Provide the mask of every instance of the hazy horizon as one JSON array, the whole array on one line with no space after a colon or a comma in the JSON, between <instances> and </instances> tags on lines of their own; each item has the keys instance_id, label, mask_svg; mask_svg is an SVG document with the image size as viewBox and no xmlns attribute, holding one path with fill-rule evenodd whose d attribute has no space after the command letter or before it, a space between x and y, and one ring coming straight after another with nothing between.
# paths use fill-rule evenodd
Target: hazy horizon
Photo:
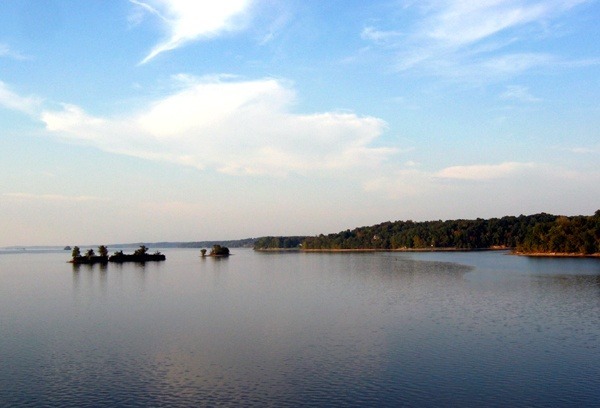
<instances>
[{"instance_id":1,"label":"hazy horizon","mask_svg":"<svg viewBox=\"0 0 600 408\"><path fill-rule=\"evenodd\" d=\"M51 0L44 2L3 2L0 6L0 210L2 217L0 247L73 245L78 242L173 242L208 241L211 236L233 241L247 237L326 234L387 221L488 218L522 214L591 215L600 207L600 42L600 3L592 0L500 0L482 3L453 0L403 1L304 1L226 0L217 3L170 0L123 0L111 2L74 2Z\"/></svg>"}]
</instances>

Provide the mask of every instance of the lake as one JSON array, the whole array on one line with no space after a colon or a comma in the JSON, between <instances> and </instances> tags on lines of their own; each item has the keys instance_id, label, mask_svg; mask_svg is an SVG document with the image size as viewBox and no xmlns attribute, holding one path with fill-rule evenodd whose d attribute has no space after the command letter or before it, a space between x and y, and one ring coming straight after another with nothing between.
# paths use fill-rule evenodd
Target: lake
<instances>
[{"instance_id":1,"label":"lake","mask_svg":"<svg viewBox=\"0 0 600 408\"><path fill-rule=\"evenodd\" d=\"M147 406L522 406L584 407L600 406L600 260L513 257L504 252L319 254L315 253L256 253L248 249L232 249L233 257L200 259L198 250L168 248L166 263L74 266L65 262L71 257L68 251L0 253L0 406L90 407Z\"/></svg>"}]
</instances>

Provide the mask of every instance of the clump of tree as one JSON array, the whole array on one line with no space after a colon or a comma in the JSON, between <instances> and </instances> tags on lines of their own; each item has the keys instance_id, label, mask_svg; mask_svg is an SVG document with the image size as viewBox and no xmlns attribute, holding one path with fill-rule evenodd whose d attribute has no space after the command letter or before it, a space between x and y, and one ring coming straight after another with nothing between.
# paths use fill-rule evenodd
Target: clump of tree
<instances>
[{"instance_id":1,"label":"clump of tree","mask_svg":"<svg viewBox=\"0 0 600 408\"><path fill-rule=\"evenodd\" d=\"M303 241L308 237L304 236L292 236L288 237L282 236L269 236L263 237L257 239L254 245L254 250L269 249L288 249L301 248Z\"/></svg>"},{"instance_id":2,"label":"clump of tree","mask_svg":"<svg viewBox=\"0 0 600 408\"><path fill-rule=\"evenodd\" d=\"M209 256L216 256L223 257L228 256L230 255L230 251L227 247L219 245L213 245L213 246L210 252Z\"/></svg>"},{"instance_id":3,"label":"clump of tree","mask_svg":"<svg viewBox=\"0 0 600 408\"><path fill-rule=\"evenodd\" d=\"M384 250L407 249L444 248L469 249L500 248L513 248L523 240L530 227L540 222L553 221L556 217L552 215L543 213L535 215L514 217L508 216L500 218L467 220L463 219L442 221L443 220L421 222L407 221L387 222L372 226L361 227L340 232L336 234L322 235L307 238L302 244L304 249L375 249Z\"/></svg>"},{"instance_id":4,"label":"clump of tree","mask_svg":"<svg viewBox=\"0 0 600 408\"><path fill-rule=\"evenodd\" d=\"M527 253L552 253L583 254L587 255L600 253L600 210L597 210L593 216L575 216L571 217L559 216L555 220L536 224L527 233L523 241L517 245L517 251Z\"/></svg>"}]
</instances>

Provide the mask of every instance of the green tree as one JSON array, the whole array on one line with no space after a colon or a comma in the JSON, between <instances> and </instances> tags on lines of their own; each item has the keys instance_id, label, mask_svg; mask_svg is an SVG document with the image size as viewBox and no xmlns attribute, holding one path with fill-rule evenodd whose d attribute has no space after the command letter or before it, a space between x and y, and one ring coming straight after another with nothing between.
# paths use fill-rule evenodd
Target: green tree
<instances>
[{"instance_id":1,"label":"green tree","mask_svg":"<svg viewBox=\"0 0 600 408\"><path fill-rule=\"evenodd\" d=\"M85 256L89 258L93 257L94 255L95 257L95 253L93 249L88 249Z\"/></svg>"}]
</instances>

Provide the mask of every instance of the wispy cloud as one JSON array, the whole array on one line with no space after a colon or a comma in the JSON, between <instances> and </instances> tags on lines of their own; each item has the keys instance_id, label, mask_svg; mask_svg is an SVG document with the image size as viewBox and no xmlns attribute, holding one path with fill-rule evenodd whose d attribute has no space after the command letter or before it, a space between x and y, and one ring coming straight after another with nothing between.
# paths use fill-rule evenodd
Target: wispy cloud
<instances>
[{"instance_id":1,"label":"wispy cloud","mask_svg":"<svg viewBox=\"0 0 600 408\"><path fill-rule=\"evenodd\" d=\"M293 89L283 81L271 78L249 81L235 80L220 76L197 78L183 75L177 77L178 81L172 94L150 102L145 109L118 117L96 117L73 105L65 105L59 110L46 110L39 116L49 131L64 139L95 146L106 151L202 168L211 168L230 174L258 174L283 175L289 172L305 172L376 166L397 151L392 148L372 147L372 143L380 136L386 127L385 121L374 117L363 117L347 112L327 112L308 114L296 114L289 111L295 97Z\"/></svg>"},{"instance_id":2,"label":"wispy cloud","mask_svg":"<svg viewBox=\"0 0 600 408\"><path fill-rule=\"evenodd\" d=\"M472 75L475 70L489 78L495 73L499 75L515 75L558 59L554 56L536 52L518 53L512 52L506 53L507 48L515 44L531 41L532 30L547 34L549 23L557 19L575 7L592 0L499 0L474 1L453 0L431 0L429 1L404 3L403 13L415 8L418 12L417 22L409 27L403 27L407 34L396 38L398 49L396 67L399 71L418 69L437 75L444 74L453 76L460 75L463 70L468 71L464 76ZM362 38L377 43L383 38L387 38L386 33L397 33L393 31L381 31L374 27L370 27L361 33Z\"/></svg>"},{"instance_id":3,"label":"wispy cloud","mask_svg":"<svg viewBox=\"0 0 600 408\"><path fill-rule=\"evenodd\" d=\"M40 107L42 102L41 98L35 97L24 97L17 94L10 89L4 82L0 81L0 105L10 109L15 110L29 114L34 114Z\"/></svg>"},{"instance_id":4,"label":"wispy cloud","mask_svg":"<svg viewBox=\"0 0 600 408\"><path fill-rule=\"evenodd\" d=\"M376 42L383 43L395 40L404 34L400 31L390 30L386 31L377 29L373 27L369 26L370 27L365 27L361 33L361 38L366 40L370 40Z\"/></svg>"},{"instance_id":5,"label":"wispy cloud","mask_svg":"<svg viewBox=\"0 0 600 408\"><path fill-rule=\"evenodd\" d=\"M519 85L510 85L506 87L506 89L500 96L501 99L506 100L512 100L514 101L528 103L541 101L541 98L536 97L531 94L528 87L523 86Z\"/></svg>"},{"instance_id":6,"label":"wispy cloud","mask_svg":"<svg viewBox=\"0 0 600 408\"><path fill-rule=\"evenodd\" d=\"M573 147L564 149L564 150L577 154L595 154L600 153L600 147L583 147L579 146L577 147Z\"/></svg>"},{"instance_id":7,"label":"wispy cloud","mask_svg":"<svg viewBox=\"0 0 600 408\"><path fill-rule=\"evenodd\" d=\"M4 43L0 43L0 58L3 57L9 58L17 60L25 60L29 58L18 52L11 49L8 45Z\"/></svg>"},{"instance_id":8,"label":"wispy cloud","mask_svg":"<svg viewBox=\"0 0 600 408\"><path fill-rule=\"evenodd\" d=\"M161 53L178 48L189 42L204 39L212 38L221 34L238 30L244 26L244 17L252 2L251 0L223 0L215 2L207 1L172 0L130 0L131 3L151 14L158 17L167 32L167 37L153 48L150 52L141 62L143 64L149 61Z\"/></svg>"},{"instance_id":9,"label":"wispy cloud","mask_svg":"<svg viewBox=\"0 0 600 408\"><path fill-rule=\"evenodd\" d=\"M433 13L426 18L419 34L428 39L438 41L450 47L459 47L474 43L488 38L503 31L531 23L538 23L565 11L584 1L560 0L529 1L525 0L499 0L477 1L451 0L441 2L440 11Z\"/></svg>"},{"instance_id":10,"label":"wispy cloud","mask_svg":"<svg viewBox=\"0 0 600 408\"><path fill-rule=\"evenodd\" d=\"M453 166L445 168L435 174L435 177L447 179L474 180L486 180L502 178L512 176L527 169L535 167L534 163L506 162L499 164L485 164L477 165Z\"/></svg>"}]
</instances>

